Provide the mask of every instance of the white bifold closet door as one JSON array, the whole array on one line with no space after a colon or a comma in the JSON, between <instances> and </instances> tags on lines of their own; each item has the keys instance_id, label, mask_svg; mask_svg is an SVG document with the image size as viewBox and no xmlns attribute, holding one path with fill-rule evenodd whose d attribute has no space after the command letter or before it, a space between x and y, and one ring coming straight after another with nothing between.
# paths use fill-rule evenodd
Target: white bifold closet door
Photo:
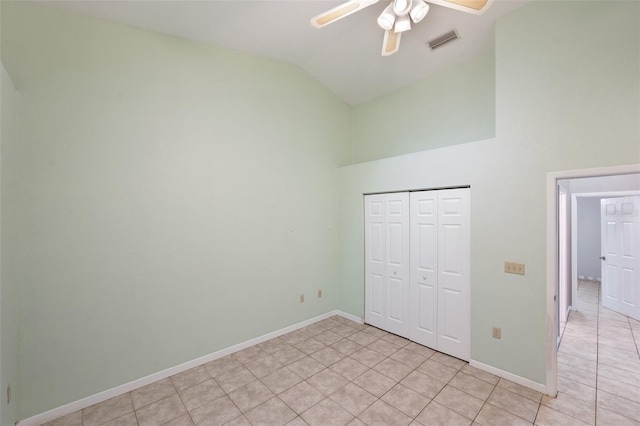
<instances>
[{"instance_id":1,"label":"white bifold closet door","mask_svg":"<svg viewBox=\"0 0 640 426\"><path fill-rule=\"evenodd\" d=\"M366 274L365 322L464 360L470 359L470 282L469 259L470 245L469 222L469 188L459 189L373 195L365 197L365 218L366 234L365 238Z\"/></svg>"},{"instance_id":2,"label":"white bifold closet door","mask_svg":"<svg viewBox=\"0 0 640 426\"><path fill-rule=\"evenodd\" d=\"M365 245L366 271L365 286L366 290L365 301L366 308L365 322L404 337L409 337L410 318L409 313L409 274L409 194L404 192L387 194L373 195L365 197L366 247Z\"/></svg>"},{"instance_id":3,"label":"white bifold closet door","mask_svg":"<svg viewBox=\"0 0 640 426\"><path fill-rule=\"evenodd\" d=\"M410 201L411 207L410 221L411 225L410 241L411 265L410 283L411 340L465 360L470 359L470 287L469 254L470 250L469 217L469 189L462 189L412 192Z\"/></svg>"}]
</instances>

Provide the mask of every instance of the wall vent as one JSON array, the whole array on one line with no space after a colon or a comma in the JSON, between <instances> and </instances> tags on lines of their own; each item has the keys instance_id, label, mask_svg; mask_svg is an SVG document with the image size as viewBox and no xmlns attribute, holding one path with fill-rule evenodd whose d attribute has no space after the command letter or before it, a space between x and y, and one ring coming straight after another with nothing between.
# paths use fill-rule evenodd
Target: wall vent
<instances>
[{"instance_id":1,"label":"wall vent","mask_svg":"<svg viewBox=\"0 0 640 426\"><path fill-rule=\"evenodd\" d=\"M427 42L431 50L434 50L461 38L455 29L454 29L446 33Z\"/></svg>"}]
</instances>

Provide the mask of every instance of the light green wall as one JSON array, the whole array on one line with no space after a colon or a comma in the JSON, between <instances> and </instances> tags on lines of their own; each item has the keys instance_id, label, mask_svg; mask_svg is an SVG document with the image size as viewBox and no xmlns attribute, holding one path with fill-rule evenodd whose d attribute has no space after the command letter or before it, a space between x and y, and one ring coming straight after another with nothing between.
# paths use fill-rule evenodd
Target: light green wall
<instances>
[{"instance_id":1,"label":"light green wall","mask_svg":"<svg viewBox=\"0 0 640 426\"><path fill-rule=\"evenodd\" d=\"M487 139L495 136L495 64L493 52L463 63L382 97L363 104L354 109L354 138L352 144L354 163L375 160L455 144Z\"/></svg>"},{"instance_id":2,"label":"light green wall","mask_svg":"<svg viewBox=\"0 0 640 426\"><path fill-rule=\"evenodd\" d=\"M471 184L471 357L475 360L540 383L545 383L546 209L546 173L552 171L636 163L640 162L639 106L640 2L534 2L498 21L496 32L496 138L344 167L339 170L340 251L339 256L340 308L356 315L363 315L364 288L362 194L366 192ZM422 108L420 99L408 95L403 109L398 109L398 94L391 94L384 110L385 98L378 99L378 108L389 116L385 123L373 119L356 123L367 128L368 135L385 131L386 122L391 122L405 111ZM502 273L505 259L526 263L526 275L521 277ZM388 149L372 144L372 157L382 150L392 151L396 139L388 138ZM502 340L491 339L492 325L502 327ZM366 146L366 140L356 140L356 146ZM357 127L354 132L358 139L362 133Z\"/></svg>"},{"instance_id":3,"label":"light green wall","mask_svg":"<svg viewBox=\"0 0 640 426\"><path fill-rule=\"evenodd\" d=\"M9 185L13 180L14 167L9 160L16 147L16 125L15 106L17 94L11 80L2 64L0 79L0 180L0 390L2 397L0 401L0 426L13 426L17 418L15 397L8 404L5 391L10 382L14 396L17 389L17 354L18 348L16 314L17 299L15 290L16 282L15 277L11 275L9 266L13 259L13 253L6 243L8 239L13 236L15 231L6 225L10 216L1 208L15 202L15 193Z\"/></svg>"},{"instance_id":4,"label":"light green wall","mask_svg":"<svg viewBox=\"0 0 640 426\"><path fill-rule=\"evenodd\" d=\"M300 69L282 63L66 13L37 5L2 2L2 60L16 86L17 139L7 152L3 112L2 166L2 292L6 277L19 275L19 378L20 419L339 307L354 314L363 315L362 192L470 184L472 217L472 359L544 383L545 236L545 178L547 171L640 162L639 94L640 6L637 2L535 2L499 21L496 31L496 52L351 110ZM526 262L527 274L523 277L502 274L503 260ZM2 369L6 368L5 343L14 340L2 314ZM490 339L490 326L502 326L503 340ZM407 155L340 168L336 166L399 155ZM323 300L308 297L321 287L326 291ZM307 304L298 304L298 294L307 293Z\"/></svg>"},{"instance_id":5,"label":"light green wall","mask_svg":"<svg viewBox=\"0 0 640 426\"><path fill-rule=\"evenodd\" d=\"M20 237L9 241L16 254L15 272L20 275L19 310L19 417L25 418L334 309L337 289L336 256L336 166L347 163L352 109L299 68L279 62L71 14L36 4L2 2L2 59L18 88L19 146L12 158L16 165L15 191L21 196L2 210L11 214L11 226ZM325 291L322 300L312 296L321 287ZM307 293L306 304L297 302L300 293Z\"/></svg>"}]
</instances>

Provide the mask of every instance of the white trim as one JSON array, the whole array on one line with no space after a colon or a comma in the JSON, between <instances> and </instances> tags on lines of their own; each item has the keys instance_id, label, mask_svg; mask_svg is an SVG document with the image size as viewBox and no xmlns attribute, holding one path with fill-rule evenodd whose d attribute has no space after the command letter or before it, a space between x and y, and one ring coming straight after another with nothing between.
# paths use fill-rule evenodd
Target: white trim
<instances>
[{"instance_id":1,"label":"white trim","mask_svg":"<svg viewBox=\"0 0 640 426\"><path fill-rule=\"evenodd\" d=\"M98 393L19 421L16 426L36 426L64 416L112 398L140 388L147 385L231 354L263 342L302 328L330 317L337 315L361 324L363 323L362 318L338 310L334 310L329 312L278 330L240 343L215 352L132 381Z\"/></svg>"},{"instance_id":2,"label":"white trim","mask_svg":"<svg viewBox=\"0 0 640 426\"><path fill-rule=\"evenodd\" d=\"M541 393L546 393L547 387L543 384L541 384L514 374L474 360L469 361L470 366L484 371L500 377L515 383L526 387L532 389Z\"/></svg>"},{"instance_id":3,"label":"white trim","mask_svg":"<svg viewBox=\"0 0 640 426\"><path fill-rule=\"evenodd\" d=\"M577 257L577 199L575 194L571 194L571 222L570 226L571 242L571 302L574 307L577 311L578 302L577 304L578 299L577 292L578 286Z\"/></svg>"},{"instance_id":4,"label":"white trim","mask_svg":"<svg viewBox=\"0 0 640 426\"><path fill-rule=\"evenodd\" d=\"M336 310L337 311L332 311L337 315L346 319L348 319L359 324L364 324L364 319L361 317L356 316L342 311Z\"/></svg>"},{"instance_id":5,"label":"white trim","mask_svg":"<svg viewBox=\"0 0 640 426\"><path fill-rule=\"evenodd\" d=\"M546 280L546 312L545 316L546 332L545 344L546 348L545 356L546 372L546 394L554 397L557 393L557 336L556 325L557 319L556 304L554 300L557 286L557 225L556 221L557 209L557 180L562 179L616 175L636 173L640 173L640 164L632 164L619 166L552 172L547 173L547 210L546 263L547 267Z\"/></svg>"},{"instance_id":6,"label":"white trim","mask_svg":"<svg viewBox=\"0 0 640 426\"><path fill-rule=\"evenodd\" d=\"M566 323L570 312L564 308L564 302L568 307L571 302L565 299L571 296L567 294L567 287L572 284L567 281L567 277L569 265L568 264L567 254L570 249L570 242L567 242L567 236L570 232L567 226L567 221L571 220L569 216L570 212L567 209L569 190L563 186L558 182L557 184L558 198L561 203L558 207L558 217L557 221L558 227L558 236L557 240L558 254L558 286L561 291L558 297L558 312L561 317L557 324L558 328L557 332L558 336L557 341L559 342L564 331L560 329L561 323ZM561 248L565 251L561 253Z\"/></svg>"},{"instance_id":7,"label":"white trim","mask_svg":"<svg viewBox=\"0 0 640 426\"><path fill-rule=\"evenodd\" d=\"M558 257L557 242L557 183L558 177L551 173L547 173L547 248L546 252L547 276L545 328L546 328L545 351L546 379L546 386L545 393L550 396L555 397L557 394L557 345L558 341L557 328L557 311L556 307L557 289L557 261Z\"/></svg>"}]
</instances>

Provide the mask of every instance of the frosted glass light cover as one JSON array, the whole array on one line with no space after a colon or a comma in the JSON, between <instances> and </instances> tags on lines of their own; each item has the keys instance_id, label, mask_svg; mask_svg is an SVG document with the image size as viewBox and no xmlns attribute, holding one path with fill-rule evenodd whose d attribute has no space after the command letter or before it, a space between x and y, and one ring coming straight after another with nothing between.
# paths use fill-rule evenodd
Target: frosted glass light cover
<instances>
[{"instance_id":1,"label":"frosted glass light cover","mask_svg":"<svg viewBox=\"0 0 640 426\"><path fill-rule=\"evenodd\" d=\"M393 10L395 14L399 17L404 16L408 14L411 8L412 4L412 0L394 0L392 4L393 4Z\"/></svg>"},{"instance_id":2,"label":"frosted glass light cover","mask_svg":"<svg viewBox=\"0 0 640 426\"><path fill-rule=\"evenodd\" d=\"M383 11L379 17L378 16L377 22L380 27L385 30L390 30L393 28L396 18L395 14L393 12L393 3L390 3Z\"/></svg>"},{"instance_id":3,"label":"frosted glass light cover","mask_svg":"<svg viewBox=\"0 0 640 426\"><path fill-rule=\"evenodd\" d=\"M410 16L414 23L420 22L427 14L429 10L429 5L424 2L425 1L420 0L416 0L412 9L410 12Z\"/></svg>"}]
</instances>

